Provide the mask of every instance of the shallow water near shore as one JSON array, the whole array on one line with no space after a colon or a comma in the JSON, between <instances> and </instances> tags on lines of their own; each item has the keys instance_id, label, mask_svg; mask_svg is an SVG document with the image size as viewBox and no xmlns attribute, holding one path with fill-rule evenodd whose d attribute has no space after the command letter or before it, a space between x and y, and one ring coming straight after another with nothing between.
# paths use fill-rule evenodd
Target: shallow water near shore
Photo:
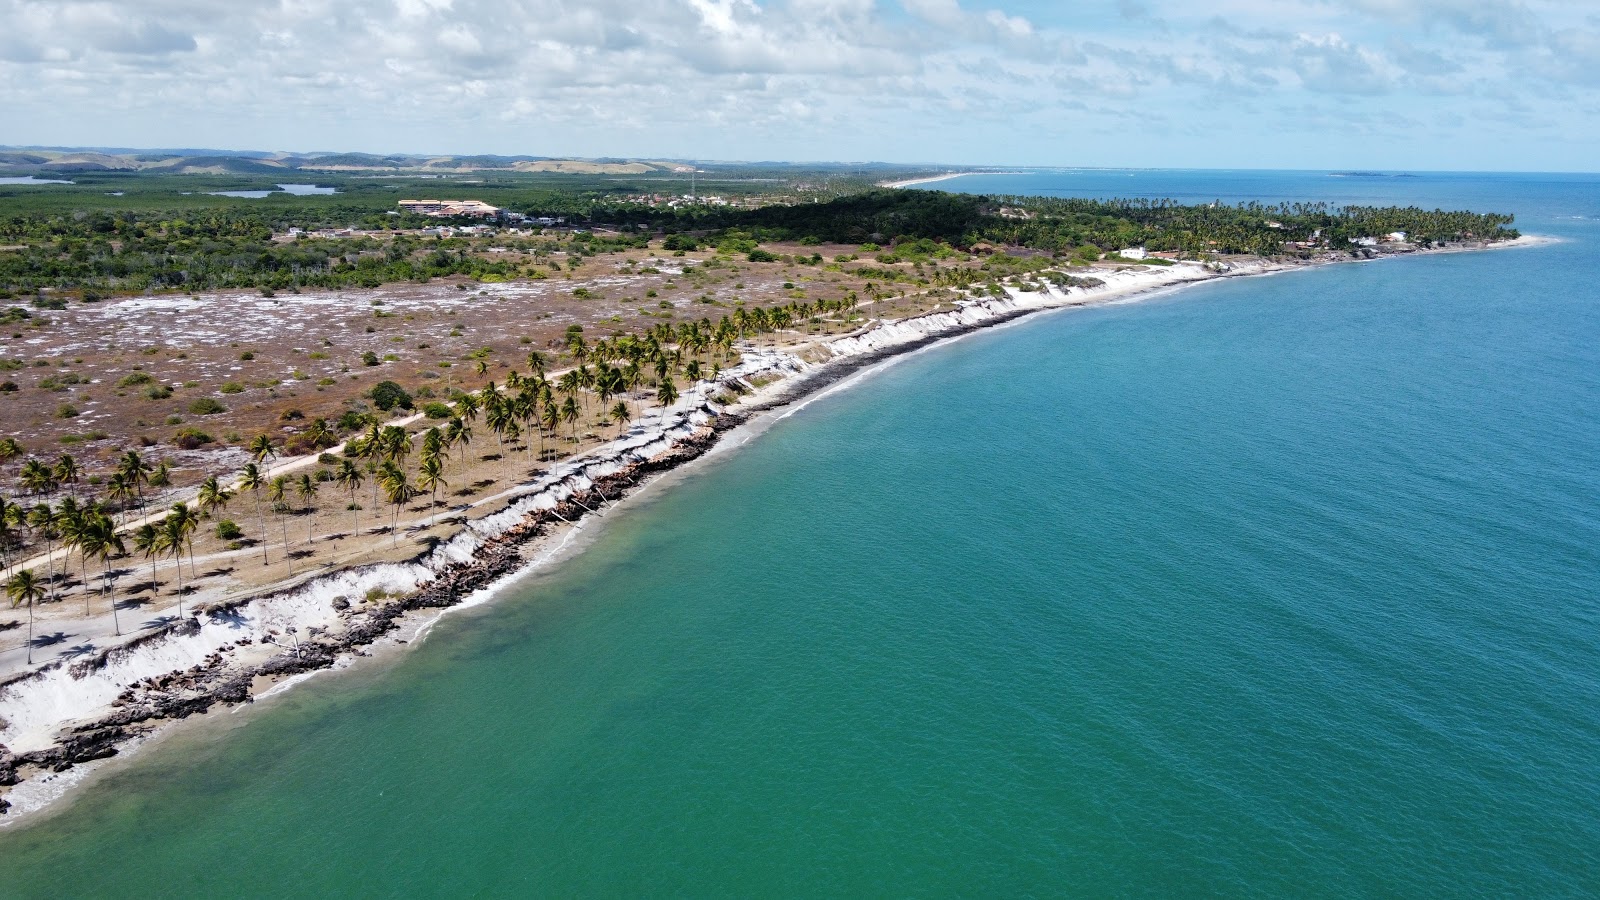
<instances>
[{"instance_id":1,"label":"shallow water near shore","mask_svg":"<svg viewBox=\"0 0 1600 900\"><path fill-rule=\"evenodd\" d=\"M1600 892L1600 460L1600 256L1596 252L1597 182L1578 179L1559 191L1473 183L1473 206L1522 212L1521 227L1566 240L1539 248L1394 260L1203 285L1135 304L1053 313L924 352L813 402L751 440L632 500L560 567L520 581L502 601L444 617L409 654L312 680L256 709L174 734L92 783L61 813L0 835L0 896L989 894L1311 896L1585 895ZM1423 192L1419 206L1465 204Z\"/></svg>"}]
</instances>

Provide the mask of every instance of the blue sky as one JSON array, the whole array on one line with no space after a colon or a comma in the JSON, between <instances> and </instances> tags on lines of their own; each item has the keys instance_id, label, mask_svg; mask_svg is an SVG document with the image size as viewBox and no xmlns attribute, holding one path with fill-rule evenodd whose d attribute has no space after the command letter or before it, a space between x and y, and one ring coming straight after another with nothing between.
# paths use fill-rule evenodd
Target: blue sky
<instances>
[{"instance_id":1,"label":"blue sky","mask_svg":"<svg viewBox=\"0 0 1600 900\"><path fill-rule=\"evenodd\" d=\"M1594 171L1600 139L1600 0L1075 0L246 0L0 0L0 89L8 101L3 143L26 144L795 160L874 160L963 164Z\"/></svg>"}]
</instances>

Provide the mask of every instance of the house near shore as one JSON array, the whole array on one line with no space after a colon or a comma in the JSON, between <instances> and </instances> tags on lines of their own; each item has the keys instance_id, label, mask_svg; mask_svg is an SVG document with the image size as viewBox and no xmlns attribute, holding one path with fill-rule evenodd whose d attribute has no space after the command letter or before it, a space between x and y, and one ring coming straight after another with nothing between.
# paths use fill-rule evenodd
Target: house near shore
<instances>
[{"instance_id":1,"label":"house near shore","mask_svg":"<svg viewBox=\"0 0 1600 900\"><path fill-rule=\"evenodd\" d=\"M475 200L423 200L401 200L398 205L402 212L438 218L464 217L487 218L498 218L502 213L502 209L484 202Z\"/></svg>"},{"instance_id":2,"label":"house near shore","mask_svg":"<svg viewBox=\"0 0 1600 900\"><path fill-rule=\"evenodd\" d=\"M1132 248L1124 248L1119 251L1118 255L1127 259L1141 260L1146 259L1148 255L1146 249L1141 246Z\"/></svg>"}]
</instances>

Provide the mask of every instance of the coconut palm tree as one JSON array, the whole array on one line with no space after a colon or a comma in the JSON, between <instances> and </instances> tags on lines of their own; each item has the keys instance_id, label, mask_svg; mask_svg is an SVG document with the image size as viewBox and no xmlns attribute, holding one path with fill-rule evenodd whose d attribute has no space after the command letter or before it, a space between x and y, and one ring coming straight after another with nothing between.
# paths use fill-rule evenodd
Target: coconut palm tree
<instances>
[{"instance_id":1,"label":"coconut palm tree","mask_svg":"<svg viewBox=\"0 0 1600 900\"><path fill-rule=\"evenodd\" d=\"M610 413L616 420L618 424L618 430L617 435L619 437L631 418L631 413L626 402L619 399L616 404L611 408Z\"/></svg>"},{"instance_id":2,"label":"coconut palm tree","mask_svg":"<svg viewBox=\"0 0 1600 900\"><path fill-rule=\"evenodd\" d=\"M85 513L71 496L60 500L55 512L55 527L65 551L62 566L63 578L67 577L71 555L74 549L81 549L84 536ZM83 588L88 591L85 554L83 568Z\"/></svg>"},{"instance_id":3,"label":"coconut palm tree","mask_svg":"<svg viewBox=\"0 0 1600 900\"><path fill-rule=\"evenodd\" d=\"M9 579L11 559L11 546L14 540L13 527L19 527L25 520L21 507L17 504L0 496L0 559L4 559L5 577Z\"/></svg>"},{"instance_id":4,"label":"coconut palm tree","mask_svg":"<svg viewBox=\"0 0 1600 900\"><path fill-rule=\"evenodd\" d=\"M394 523L391 530L392 542L397 542L398 530L398 517L401 507L415 496L415 488L410 485L404 472L392 463L386 463L381 477L381 483L389 502L394 506Z\"/></svg>"},{"instance_id":5,"label":"coconut palm tree","mask_svg":"<svg viewBox=\"0 0 1600 900\"><path fill-rule=\"evenodd\" d=\"M359 513L360 507L356 500L356 493L363 484L364 477L352 459L344 458L340 462L339 466L334 475L334 482L350 494L349 509L353 512L352 535L359 535Z\"/></svg>"},{"instance_id":6,"label":"coconut palm tree","mask_svg":"<svg viewBox=\"0 0 1600 900\"><path fill-rule=\"evenodd\" d=\"M225 509L234 496L232 491L222 486L216 476L209 476L203 482L198 493L197 500L202 516L209 517L213 510Z\"/></svg>"},{"instance_id":7,"label":"coconut palm tree","mask_svg":"<svg viewBox=\"0 0 1600 900\"><path fill-rule=\"evenodd\" d=\"M53 553L53 540L58 535L55 510L49 503L39 503L29 510L26 517L27 526L46 541L46 575L53 600L55 579L50 557Z\"/></svg>"},{"instance_id":8,"label":"coconut palm tree","mask_svg":"<svg viewBox=\"0 0 1600 900\"><path fill-rule=\"evenodd\" d=\"M143 487L149 480L151 468L136 451L128 450L119 460L117 470L133 485L137 493L141 508L144 504Z\"/></svg>"},{"instance_id":9,"label":"coconut palm tree","mask_svg":"<svg viewBox=\"0 0 1600 900\"><path fill-rule=\"evenodd\" d=\"M95 515L90 524L90 540L87 546L91 548L91 553L101 561L103 569L103 593L109 595L113 612L115 633L120 636L120 621L117 610L113 585L109 575L109 560L113 555L120 556L126 554L126 547L112 520L102 515Z\"/></svg>"},{"instance_id":10,"label":"coconut palm tree","mask_svg":"<svg viewBox=\"0 0 1600 900\"><path fill-rule=\"evenodd\" d=\"M268 461L277 457L277 452L271 441L270 437L264 434L260 434L253 438L247 447L256 463L265 466L265 472L270 474L271 467Z\"/></svg>"},{"instance_id":11,"label":"coconut palm tree","mask_svg":"<svg viewBox=\"0 0 1600 900\"><path fill-rule=\"evenodd\" d=\"M573 441L577 442L576 425L580 417L579 408L573 396L569 394L563 400L560 411L560 418L567 422L571 428Z\"/></svg>"},{"instance_id":12,"label":"coconut palm tree","mask_svg":"<svg viewBox=\"0 0 1600 900\"><path fill-rule=\"evenodd\" d=\"M257 464L252 462L248 464L243 468L238 484L240 489L248 490L252 493L258 514L258 523L262 537L260 542L262 547L264 565L268 565L266 529L260 494L262 489L267 486L267 481Z\"/></svg>"},{"instance_id":13,"label":"coconut palm tree","mask_svg":"<svg viewBox=\"0 0 1600 900\"><path fill-rule=\"evenodd\" d=\"M132 533L134 547L150 561L152 569L152 580L151 584L152 596L159 596L159 582L157 577L156 556L162 552L162 543L161 530L154 525L147 522L140 525Z\"/></svg>"},{"instance_id":14,"label":"coconut palm tree","mask_svg":"<svg viewBox=\"0 0 1600 900\"><path fill-rule=\"evenodd\" d=\"M420 459L419 469L418 488L431 493L429 528L434 525L434 511L437 505L437 495L440 488L448 485L443 476L443 465L438 455L425 455Z\"/></svg>"},{"instance_id":15,"label":"coconut palm tree","mask_svg":"<svg viewBox=\"0 0 1600 900\"><path fill-rule=\"evenodd\" d=\"M289 542L286 519L288 494L290 489L290 482L287 475L280 474L271 478L267 485L267 498L273 505L273 509L280 519L283 535L284 553L290 559L289 568L292 575L292 556L289 556Z\"/></svg>"},{"instance_id":16,"label":"coconut palm tree","mask_svg":"<svg viewBox=\"0 0 1600 900\"><path fill-rule=\"evenodd\" d=\"M13 437L0 438L0 468L1 468L22 457L25 451L21 444Z\"/></svg>"},{"instance_id":17,"label":"coconut palm tree","mask_svg":"<svg viewBox=\"0 0 1600 900\"><path fill-rule=\"evenodd\" d=\"M191 565L191 574L198 579L198 572L196 563L193 553L193 537L199 527L200 517L185 503L180 502L172 504L164 522L173 524L181 531L183 548L187 550Z\"/></svg>"},{"instance_id":18,"label":"coconut palm tree","mask_svg":"<svg viewBox=\"0 0 1600 900\"><path fill-rule=\"evenodd\" d=\"M319 491L316 481L309 473L302 473L296 483L296 490L302 502L305 503L308 516L308 545L313 542L313 530L316 509L315 500L318 495Z\"/></svg>"},{"instance_id":19,"label":"coconut palm tree","mask_svg":"<svg viewBox=\"0 0 1600 900\"><path fill-rule=\"evenodd\" d=\"M107 478L107 487L106 491L108 498L116 504L119 510L125 510L128 506L137 496L135 486L131 483L126 475L119 471L114 471Z\"/></svg>"},{"instance_id":20,"label":"coconut palm tree","mask_svg":"<svg viewBox=\"0 0 1600 900\"><path fill-rule=\"evenodd\" d=\"M53 469L36 459L30 458L22 464L19 477L23 487L31 493L37 495L44 495L53 492L58 485Z\"/></svg>"},{"instance_id":21,"label":"coconut palm tree","mask_svg":"<svg viewBox=\"0 0 1600 900\"><path fill-rule=\"evenodd\" d=\"M158 461L147 477L146 482L153 487L167 487L171 484L170 475L171 469L169 463L164 459Z\"/></svg>"},{"instance_id":22,"label":"coconut palm tree","mask_svg":"<svg viewBox=\"0 0 1600 900\"><path fill-rule=\"evenodd\" d=\"M677 401L679 395L675 384L671 376L667 375L660 380L657 392L657 399L662 405L662 415L665 416L668 407Z\"/></svg>"},{"instance_id":23,"label":"coconut palm tree","mask_svg":"<svg viewBox=\"0 0 1600 900\"><path fill-rule=\"evenodd\" d=\"M31 666L34 634L33 611L35 604L43 600L46 594L45 588L37 580L32 570L23 570L15 573L6 583L6 592L11 601L11 605L13 609L22 604L27 604L29 611L29 624L27 661Z\"/></svg>"},{"instance_id":24,"label":"coconut palm tree","mask_svg":"<svg viewBox=\"0 0 1600 900\"><path fill-rule=\"evenodd\" d=\"M176 602L177 606L177 617L181 620L183 616L182 600L183 592L181 560L185 547L190 539L189 533L178 518L169 514L161 523L158 535L158 544L159 552L172 555L176 561L175 570L177 578Z\"/></svg>"},{"instance_id":25,"label":"coconut palm tree","mask_svg":"<svg viewBox=\"0 0 1600 900\"><path fill-rule=\"evenodd\" d=\"M57 483L69 485L69 489L74 497L80 478L81 471L75 458L69 454L63 454L54 465L52 474Z\"/></svg>"}]
</instances>

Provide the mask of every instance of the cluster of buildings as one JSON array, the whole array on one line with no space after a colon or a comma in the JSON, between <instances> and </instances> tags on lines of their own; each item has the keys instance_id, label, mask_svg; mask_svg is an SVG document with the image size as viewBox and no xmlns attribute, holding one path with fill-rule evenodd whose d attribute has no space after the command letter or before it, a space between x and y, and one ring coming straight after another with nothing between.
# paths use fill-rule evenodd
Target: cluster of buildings
<instances>
[{"instance_id":1,"label":"cluster of buildings","mask_svg":"<svg viewBox=\"0 0 1600 900\"><path fill-rule=\"evenodd\" d=\"M437 200L424 199L420 200L399 200L399 208L403 212L437 218L467 217L484 218L499 218L502 213L501 208L476 200Z\"/></svg>"}]
</instances>

